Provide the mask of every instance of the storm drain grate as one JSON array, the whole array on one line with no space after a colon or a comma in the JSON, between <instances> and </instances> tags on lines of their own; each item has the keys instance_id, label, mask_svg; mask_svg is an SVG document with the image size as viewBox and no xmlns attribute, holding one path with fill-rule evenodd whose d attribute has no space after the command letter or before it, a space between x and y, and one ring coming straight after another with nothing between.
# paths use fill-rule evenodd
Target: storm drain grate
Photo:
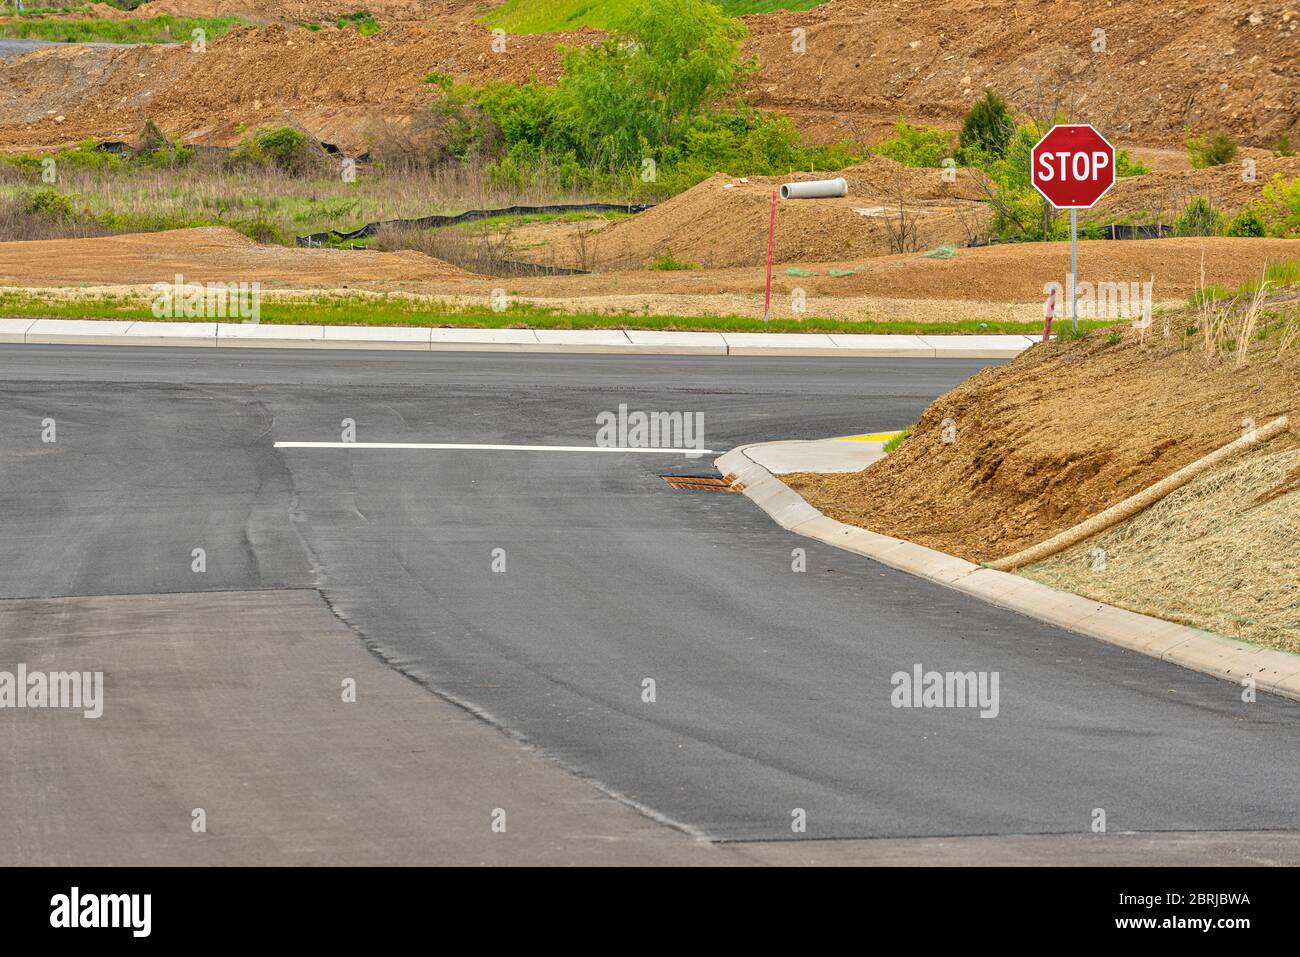
<instances>
[{"instance_id":1,"label":"storm drain grate","mask_svg":"<svg viewBox=\"0 0 1300 957\"><path fill-rule=\"evenodd\" d=\"M735 475L730 475L725 477L663 474L659 476L675 489L687 490L732 491L737 492L743 490L743 486L733 485Z\"/></svg>"}]
</instances>

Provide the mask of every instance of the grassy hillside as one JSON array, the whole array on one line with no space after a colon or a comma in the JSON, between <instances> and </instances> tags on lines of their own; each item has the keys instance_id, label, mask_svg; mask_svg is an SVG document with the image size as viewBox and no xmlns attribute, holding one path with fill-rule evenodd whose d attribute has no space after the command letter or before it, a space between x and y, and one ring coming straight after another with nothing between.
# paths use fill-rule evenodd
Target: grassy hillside
<instances>
[{"instance_id":1,"label":"grassy hillside","mask_svg":"<svg viewBox=\"0 0 1300 957\"><path fill-rule=\"evenodd\" d=\"M239 18L231 16L209 17L188 17L158 16L146 19L48 19L14 20L0 24L0 37L79 43L101 42L122 43L190 43L194 29L204 29L208 41L225 33L240 22Z\"/></svg>"},{"instance_id":2,"label":"grassy hillside","mask_svg":"<svg viewBox=\"0 0 1300 957\"><path fill-rule=\"evenodd\" d=\"M484 22L493 27L500 27L514 33L540 33L572 30L582 26L605 29L622 16L638 0L509 0L484 17ZM727 15L738 16L782 10L805 10L819 5L826 0L716 0Z\"/></svg>"}]
</instances>

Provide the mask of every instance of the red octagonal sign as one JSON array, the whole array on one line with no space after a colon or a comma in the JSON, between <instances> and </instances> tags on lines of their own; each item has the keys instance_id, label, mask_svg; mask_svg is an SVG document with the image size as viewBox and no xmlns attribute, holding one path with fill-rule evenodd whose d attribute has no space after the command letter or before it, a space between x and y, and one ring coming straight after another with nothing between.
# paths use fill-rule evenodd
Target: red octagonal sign
<instances>
[{"instance_id":1,"label":"red octagonal sign","mask_svg":"<svg viewBox=\"0 0 1300 957\"><path fill-rule=\"evenodd\" d=\"M1034 187L1056 208L1091 208L1115 183L1115 150L1095 128L1088 124L1055 125L1034 147L1031 156L1031 176Z\"/></svg>"}]
</instances>

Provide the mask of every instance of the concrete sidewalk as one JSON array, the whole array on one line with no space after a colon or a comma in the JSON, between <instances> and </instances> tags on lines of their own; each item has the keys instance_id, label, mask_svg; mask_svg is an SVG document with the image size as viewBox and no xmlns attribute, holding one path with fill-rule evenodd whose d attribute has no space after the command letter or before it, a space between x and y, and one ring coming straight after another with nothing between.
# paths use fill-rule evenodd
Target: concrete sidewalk
<instances>
[{"instance_id":1,"label":"concrete sidewalk","mask_svg":"<svg viewBox=\"0 0 1300 957\"><path fill-rule=\"evenodd\" d=\"M868 335L864 334L681 332L622 330L554 330L376 326L298 325L244 323L0 318L0 343L265 348L501 352L596 353L658 355L811 356L852 357L987 359L1014 358L1037 341L1024 335Z\"/></svg>"},{"instance_id":2,"label":"concrete sidewalk","mask_svg":"<svg viewBox=\"0 0 1300 957\"><path fill-rule=\"evenodd\" d=\"M884 445L895 433L880 433L868 435L835 437L827 439L779 441L746 447L749 457L775 475L799 472L834 473L858 472L885 456Z\"/></svg>"}]
</instances>

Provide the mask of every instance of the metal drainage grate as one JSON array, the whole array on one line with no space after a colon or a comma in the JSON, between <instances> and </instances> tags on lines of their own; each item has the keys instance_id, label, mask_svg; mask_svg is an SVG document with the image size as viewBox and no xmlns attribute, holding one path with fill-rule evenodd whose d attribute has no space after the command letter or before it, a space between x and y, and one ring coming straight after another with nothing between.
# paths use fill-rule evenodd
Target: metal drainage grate
<instances>
[{"instance_id":1,"label":"metal drainage grate","mask_svg":"<svg viewBox=\"0 0 1300 957\"><path fill-rule=\"evenodd\" d=\"M744 486L734 485L735 475L729 475L725 477L663 474L659 476L675 489L688 490L733 491L742 491Z\"/></svg>"}]
</instances>

